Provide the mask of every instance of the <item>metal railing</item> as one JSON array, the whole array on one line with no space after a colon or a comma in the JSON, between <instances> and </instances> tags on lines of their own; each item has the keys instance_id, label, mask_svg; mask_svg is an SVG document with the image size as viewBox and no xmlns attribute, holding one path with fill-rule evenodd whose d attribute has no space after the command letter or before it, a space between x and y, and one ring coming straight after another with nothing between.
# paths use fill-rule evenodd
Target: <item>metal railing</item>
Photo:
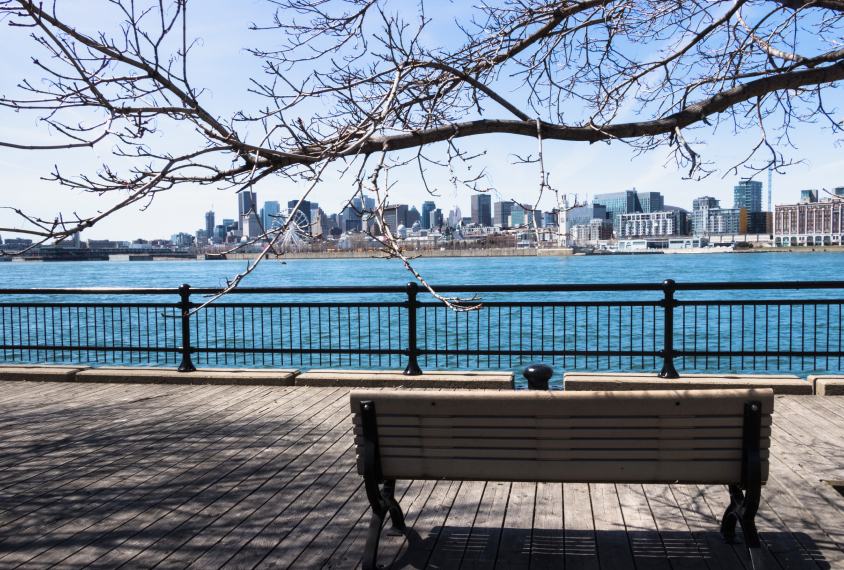
<instances>
[{"instance_id":1,"label":"metal railing","mask_svg":"<svg viewBox=\"0 0 844 570\"><path fill-rule=\"evenodd\" d=\"M676 283L670 279L658 284L441 286L437 289L448 294L470 293L483 296L481 310L455 313L439 302L418 300L423 293L414 282L402 287L321 287L239 288L220 301L187 317L204 295L216 294L216 289L190 287L143 289L0 289L0 337L0 352L5 362L57 362L117 364L179 364L179 371L195 371L194 361L203 366L405 367L405 374L421 374L423 368L512 368L533 360L543 360L566 369L660 369L660 377L677 377L677 370L825 370L842 368L842 282ZM113 297L154 297L157 302L114 302ZM731 292L732 299L699 299L710 292ZM803 298L797 291L825 291L826 298ZM97 302L82 302L91 295L108 298ZM158 301L178 294L179 302ZM249 302L233 301L245 295Z\"/></svg>"}]
</instances>

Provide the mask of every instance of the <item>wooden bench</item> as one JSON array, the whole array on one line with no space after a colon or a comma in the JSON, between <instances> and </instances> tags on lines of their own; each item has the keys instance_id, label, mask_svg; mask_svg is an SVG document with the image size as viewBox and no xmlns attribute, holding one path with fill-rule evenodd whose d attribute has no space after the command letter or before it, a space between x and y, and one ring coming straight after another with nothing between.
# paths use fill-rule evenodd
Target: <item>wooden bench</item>
<instances>
[{"instance_id":1,"label":"wooden bench","mask_svg":"<svg viewBox=\"0 0 844 570\"><path fill-rule=\"evenodd\" d=\"M363 570L374 570L381 528L388 512L395 532L405 531L404 515L394 496L395 480L437 480L605 483L728 484L731 501L721 521L721 533L726 542L737 542L736 523L741 525L754 569L761 568L760 545L754 522L763 484L768 480L768 458L774 397L772 389L735 389L727 390L589 392L353 391L350 396L357 450L357 465L373 512L363 558Z\"/></svg>"}]
</instances>

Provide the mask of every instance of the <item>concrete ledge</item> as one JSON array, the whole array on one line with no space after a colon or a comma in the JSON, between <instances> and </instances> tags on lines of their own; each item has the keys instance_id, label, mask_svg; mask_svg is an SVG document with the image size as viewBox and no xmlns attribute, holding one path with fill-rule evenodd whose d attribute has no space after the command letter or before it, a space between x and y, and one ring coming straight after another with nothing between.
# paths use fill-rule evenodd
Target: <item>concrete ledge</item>
<instances>
[{"instance_id":1,"label":"concrete ledge","mask_svg":"<svg viewBox=\"0 0 844 570\"><path fill-rule=\"evenodd\" d=\"M33 365L10 365L4 364L0 366L0 381L26 381L49 382L65 382L74 381L75 375L80 372L91 368L87 366Z\"/></svg>"},{"instance_id":2,"label":"concrete ledge","mask_svg":"<svg viewBox=\"0 0 844 570\"><path fill-rule=\"evenodd\" d=\"M660 379L654 373L645 374L569 373L564 374L564 391L613 391L636 390L681 390L747 388L772 388L775 394L810 395L814 393L814 385L794 375L742 375L720 374L684 374L678 379Z\"/></svg>"},{"instance_id":3,"label":"concrete ledge","mask_svg":"<svg viewBox=\"0 0 844 570\"><path fill-rule=\"evenodd\" d=\"M417 376L406 376L400 371L367 371L320 369L314 369L297 376L295 382L297 386L342 387L374 388L379 387L479 389L514 389L514 373L494 371L438 371L426 372Z\"/></svg>"},{"instance_id":4,"label":"concrete ledge","mask_svg":"<svg viewBox=\"0 0 844 570\"><path fill-rule=\"evenodd\" d=\"M830 396L844 396L844 376L822 375L817 375L815 376L809 376L807 380L815 386L815 395Z\"/></svg>"},{"instance_id":5,"label":"concrete ledge","mask_svg":"<svg viewBox=\"0 0 844 570\"><path fill-rule=\"evenodd\" d=\"M99 367L76 373L75 382L113 383L164 384L253 385L284 386L293 386L295 377L299 374L300 370L290 369L202 369L192 372L180 372L172 368L112 367Z\"/></svg>"}]
</instances>

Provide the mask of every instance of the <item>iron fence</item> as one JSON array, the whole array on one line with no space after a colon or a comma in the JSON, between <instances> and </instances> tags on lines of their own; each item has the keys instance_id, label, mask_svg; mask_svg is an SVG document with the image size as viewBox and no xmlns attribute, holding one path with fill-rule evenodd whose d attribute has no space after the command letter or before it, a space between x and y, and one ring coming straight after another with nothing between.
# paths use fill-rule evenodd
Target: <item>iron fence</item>
<instances>
[{"instance_id":1,"label":"iron fence","mask_svg":"<svg viewBox=\"0 0 844 570\"><path fill-rule=\"evenodd\" d=\"M419 374L423 368L512 368L539 359L566 369L659 369L662 376L675 377L678 370L826 370L842 368L842 282L677 283L668 280L658 284L443 286L438 289L451 294L491 295L493 300L482 299L479 311L455 312L438 302L418 299L423 293L414 282L402 287L238 288L223 300L187 317L203 298L218 290L183 285L177 289L0 289L0 329L0 352L6 362L43 362L121 364L179 364L179 370L190 371L199 366L273 366L377 368L402 366L408 374ZM738 292L759 297L764 290L775 298L699 299L708 292ZM803 291L825 291L827 298L802 298ZM157 302L113 302L114 298L152 298ZM82 302L91 296L107 297L106 301ZM234 302L241 294L249 297L249 302ZM158 301L176 295L178 302Z\"/></svg>"}]
</instances>

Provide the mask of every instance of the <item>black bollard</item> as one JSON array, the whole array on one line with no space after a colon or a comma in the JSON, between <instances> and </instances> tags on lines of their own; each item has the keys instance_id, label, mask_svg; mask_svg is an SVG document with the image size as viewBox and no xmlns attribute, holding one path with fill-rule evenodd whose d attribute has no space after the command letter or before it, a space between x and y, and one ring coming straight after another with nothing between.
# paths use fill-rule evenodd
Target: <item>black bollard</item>
<instances>
[{"instance_id":1,"label":"black bollard","mask_svg":"<svg viewBox=\"0 0 844 570\"><path fill-rule=\"evenodd\" d=\"M524 368L523 375L528 381L528 390L549 390L549 381L553 375L553 369L549 366L543 363L533 363Z\"/></svg>"}]
</instances>

